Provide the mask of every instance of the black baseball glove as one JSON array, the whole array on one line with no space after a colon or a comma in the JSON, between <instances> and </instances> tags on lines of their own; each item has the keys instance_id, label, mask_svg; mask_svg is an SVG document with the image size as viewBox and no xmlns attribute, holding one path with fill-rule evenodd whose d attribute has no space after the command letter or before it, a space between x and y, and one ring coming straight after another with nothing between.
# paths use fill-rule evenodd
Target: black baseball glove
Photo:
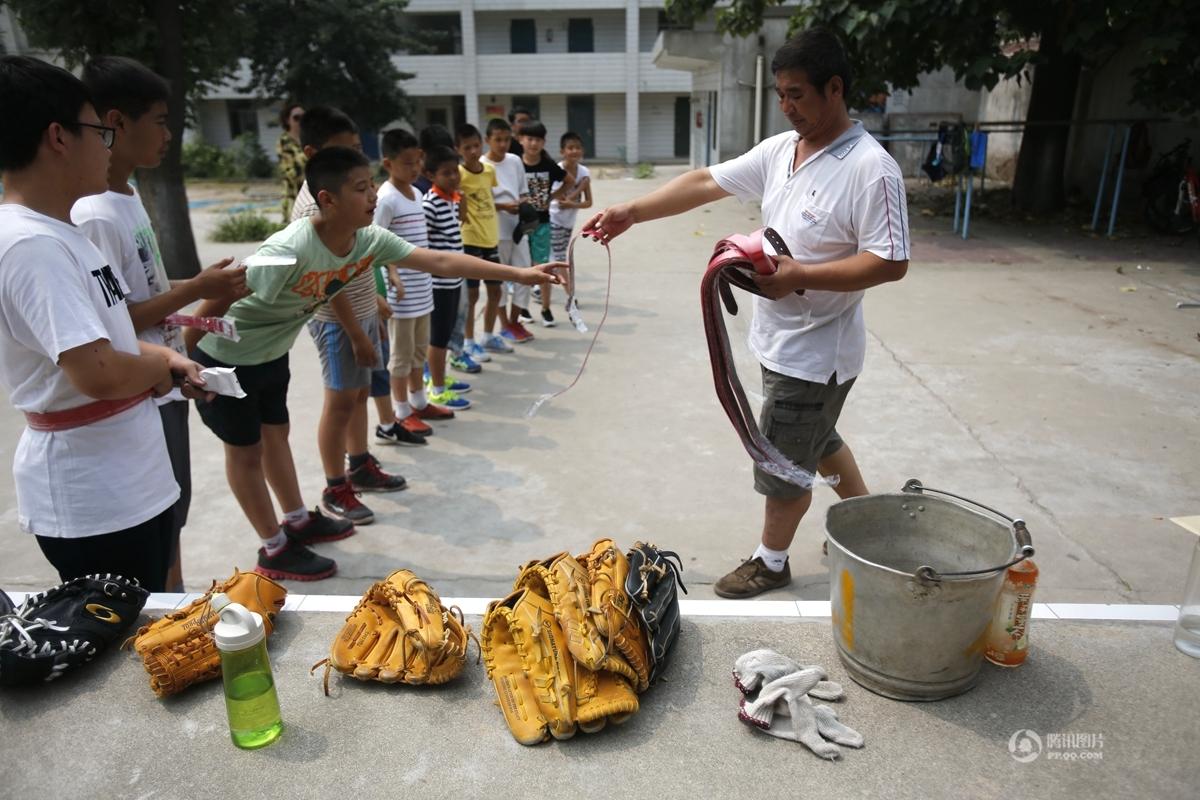
<instances>
[{"instance_id":1,"label":"black baseball glove","mask_svg":"<svg viewBox=\"0 0 1200 800\"><path fill-rule=\"evenodd\" d=\"M0 591L0 685L8 686L53 680L65 672L91 660L113 642L135 622L150 594L135 581L114 574L82 576L29 597L17 608L6 594Z\"/></svg>"},{"instance_id":2,"label":"black baseball glove","mask_svg":"<svg viewBox=\"0 0 1200 800\"><path fill-rule=\"evenodd\" d=\"M645 634L651 663L650 683L654 683L661 675L670 651L680 631L680 608L677 587L688 593L681 579L682 565L677 553L660 549L652 544L636 542L627 555L629 567L625 588Z\"/></svg>"}]
</instances>

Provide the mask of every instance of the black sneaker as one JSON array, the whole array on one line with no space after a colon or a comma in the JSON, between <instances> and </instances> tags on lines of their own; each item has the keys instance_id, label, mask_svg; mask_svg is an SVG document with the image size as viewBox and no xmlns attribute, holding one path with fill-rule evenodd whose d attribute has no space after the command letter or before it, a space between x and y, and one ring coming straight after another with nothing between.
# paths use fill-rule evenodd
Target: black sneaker
<instances>
[{"instance_id":1,"label":"black sneaker","mask_svg":"<svg viewBox=\"0 0 1200 800\"><path fill-rule=\"evenodd\" d=\"M541 310L541 323L543 327L555 327L556 322L549 308Z\"/></svg>"},{"instance_id":2,"label":"black sneaker","mask_svg":"<svg viewBox=\"0 0 1200 800\"><path fill-rule=\"evenodd\" d=\"M358 468L348 473L348 479L354 490L358 492L389 492L402 490L407 488L407 480L401 476L390 474L384 471L375 457L369 454L367 462Z\"/></svg>"},{"instance_id":3,"label":"black sneaker","mask_svg":"<svg viewBox=\"0 0 1200 800\"><path fill-rule=\"evenodd\" d=\"M768 567L760 556L745 561L735 570L719 579L714 586L714 592L721 597L735 599L749 598L770 590L786 587L791 582L790 565L786 561L782 571L776 573Z\"/></svg>"},{"instance_id":4,"label":"black sneaker","mask_svg":"<svg viewBox=\"0 0 1200 800\"><path fill-rule=\"evenodd\" d=\"M427 445L425 436L406 429L397 422L386 428L378 424L375 431L375 438L380 444Z\"/></svg>"},{"instance_id":5,"label":"black sneaker","mask_svg":"<svg viewBox=\"0 0 1200 800\"><path fill-rule=\"evenodd\" d=\"M268 556L264 548L259 549L255 571L272 579L280 580L315 581L330 577L337 572L336 562L331 559L318 555L289 534L287 543L284 548L272 556Z\"/></svg>"},{"instance_id":6,"label":"black sneaker","mask_svg":"<svg viewBox=\"0 0 1200 800\"><path fill-rule=\"evenodd\" d=\"M518 308L518 321L522 323L533 322L533 317L527 309L523 308Z\"/></svg>"},{"instance_id":7,"label":"black sneaker","mask_svg":"<svg viewBox=\"0 0 1200 800\"><path fill-rule=\"evenodd\" d=\"M357 525L366 525L374 522L374 514L370 509L358 500L355 487L348 480L338 485L327 487L322 491L321 507L326 513Z\"/></svg>"},{"instance_id":8,"label":"black sneaker","mask_svg":"<svg viewBox=\"0 0 1200 800\"><path fill-rule=\"evenodd\" d=\"M313 509L309 514L307 522L300 526L295 526L290 523L284 523L283 527L290 538L305 546L315 543L337 541L353 535L356 531L353 523L345 520L332 518L321 513L320 509Z\"/></svg>"}]
</instances>

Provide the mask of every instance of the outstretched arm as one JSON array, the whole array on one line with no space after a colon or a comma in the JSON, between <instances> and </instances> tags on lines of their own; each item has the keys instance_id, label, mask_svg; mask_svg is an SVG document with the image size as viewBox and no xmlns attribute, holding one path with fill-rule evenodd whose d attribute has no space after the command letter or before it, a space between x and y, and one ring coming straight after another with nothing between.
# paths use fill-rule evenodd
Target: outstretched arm
<instances>
[{"instance_id":1,"label":"outstretched arm","mask_svg":"<svg viewBox=\"0 0 1200 800\"><path fill-rule=\"evenodd\" d=\"M663 186L635 200L610 207L594 216L583 226L582 233L606 243L630 228L634 224L679 214L730 195L731 194L719 186L706 167L690 171L673 179Z\"/></svg>"}]
</instances>

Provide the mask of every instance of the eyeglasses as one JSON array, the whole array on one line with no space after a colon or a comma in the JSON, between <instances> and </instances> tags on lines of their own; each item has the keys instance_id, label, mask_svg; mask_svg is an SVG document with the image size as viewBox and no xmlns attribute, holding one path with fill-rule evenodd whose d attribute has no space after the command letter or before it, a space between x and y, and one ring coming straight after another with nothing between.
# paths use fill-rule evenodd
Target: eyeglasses
<instances>
[{"instance_id":1,"label":"eyeglasses","mask_svg":"<svg viewBox=\"0 0 1200 800\"><path fill-rule=\"evenodd\" d=\"M115 141L116 129L112 127L83 122L76 123L81 126L91 128L99 131L103 143L105 147L111 149Z\"/></svg>"}]
</instances>

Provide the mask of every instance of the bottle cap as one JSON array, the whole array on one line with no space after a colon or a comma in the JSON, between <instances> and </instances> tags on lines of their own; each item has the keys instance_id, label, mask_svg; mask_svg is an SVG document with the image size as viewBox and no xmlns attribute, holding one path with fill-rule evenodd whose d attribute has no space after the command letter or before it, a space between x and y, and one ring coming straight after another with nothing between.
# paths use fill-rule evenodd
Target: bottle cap
<instances>
[{"instance_id":1,"label":"bottle cap","mask_svg":"<svg viewBox=\"0 0 1200 800\"><path fill-rule=\"evenodd\" d=\"M217 593L210 599L210 608L221 616L213 629L213 637L218 649L226 652L242 650L256 645L265 638L265 629L261 615L250 611L240 604L231 602L227 596L222 593Z\"/></svg>"}]
</instances>

